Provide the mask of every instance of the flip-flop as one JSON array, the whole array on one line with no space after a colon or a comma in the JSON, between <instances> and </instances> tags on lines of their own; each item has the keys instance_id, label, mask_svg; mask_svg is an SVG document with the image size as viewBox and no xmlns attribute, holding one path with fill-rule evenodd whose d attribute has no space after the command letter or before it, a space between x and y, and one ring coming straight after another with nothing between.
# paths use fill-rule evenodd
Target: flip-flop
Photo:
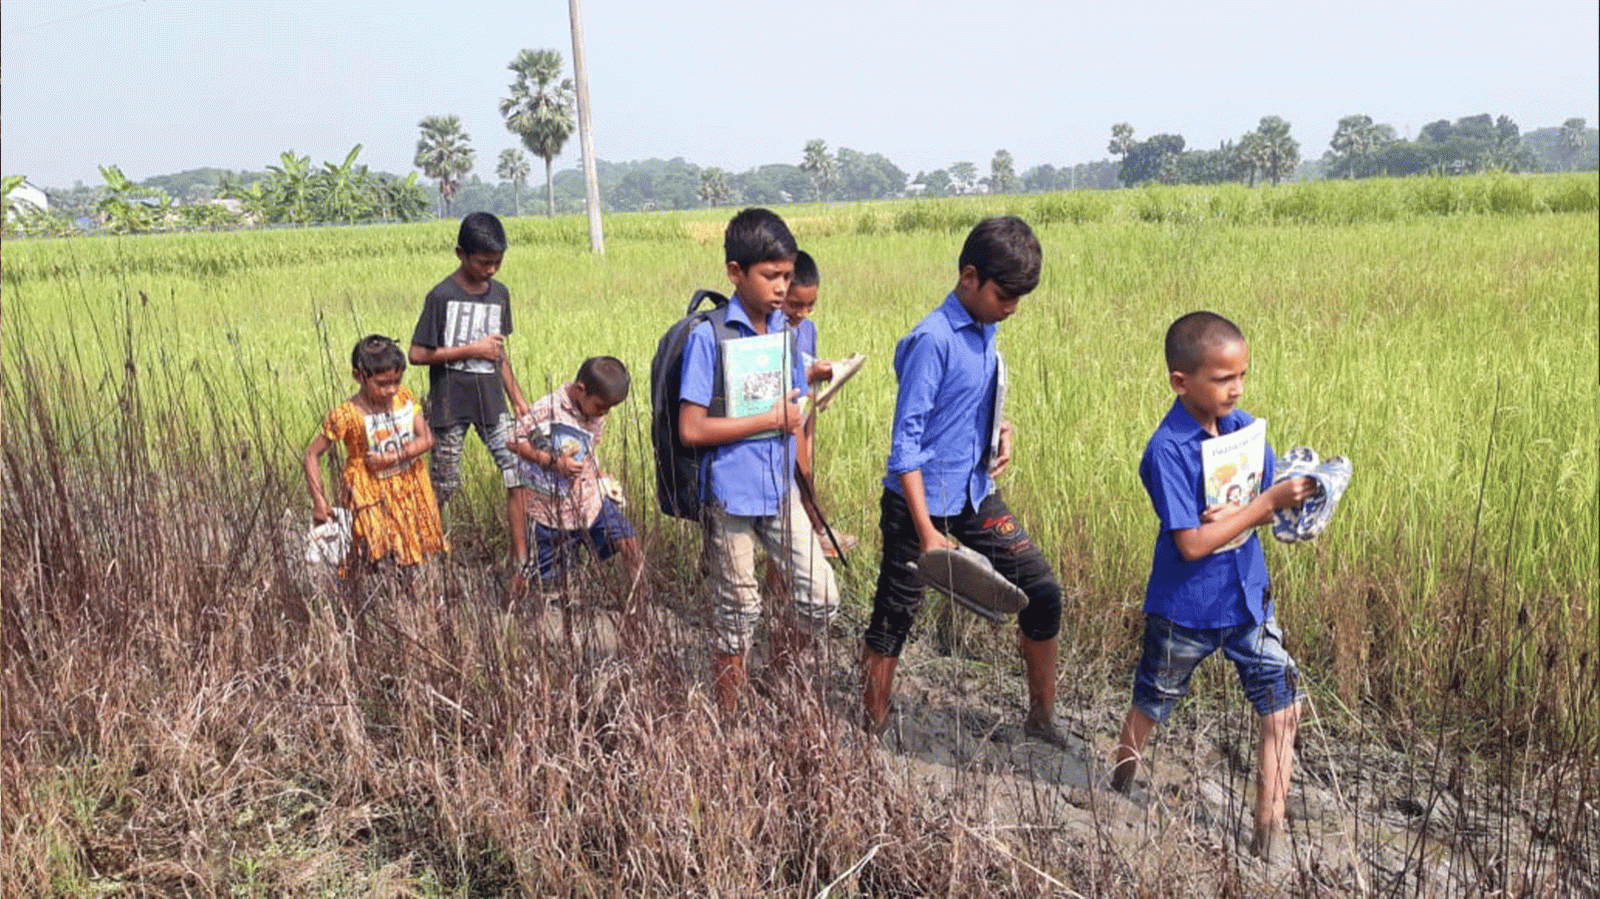
<instances>
[{"instance_id":1,"label":"flip-flop","mask_svg":"<svg viewBox=\"0 0 1600 899\"><path fill-rule=\"evenodd\" d=\"M1353 472L1353 466L1347 458L1338 455L1319 461L1316 453L1305 447L1294 447L1277 465L1275 481L1293 477L1310 477L1316 484L1317 490L1303 505L1292 509L1281 509L1276 512L1273 534L1280 542L1291 543L1313 539L1325 530L1343 493L1347 487Z\"/></svg>"},{"instance_id":2,"label":"flip-flop","mask_svg":"<svg viewBox=\"0 0 1600 899\"><path fill-rule=\"evenodd\" d=\"M1318 455L1308 447L1296 446L1277 460L1273 483L1296 477L1311 477L1319 463ZM1303 506L1276 510L1272 531L1275 538L1281 542L1292 543L1300 540L1300 523ZM1307 504L1311 503L1314 498L1307 500Z\"/></svg>"},{"instance_id":3,"label":"flip-flop","mask_svg":"<svg viewBox=\"0 0 1600 899\"><path fill-rule=\"evenodd\" d=\"M1026 594L996 571L988 559L975 551L964 546L951 549L938 548L924 552L917 561L909 566L925 585L947 596L970 611L992 621L1001 622L1025 608L1028 603Z\"/></svg>"},{"instance_id":4,"label":"flip-flop","mask_svg":"<svg viewBox=\"0 0 1600 899\"><path fill-rule=\"evenodd\" d=\"M1319 485L1318 501L1314 507L1309 504L1303 512L1300 530L1300 540L1309 540L1323 532L1330 522L1336 507L1351 478L1353 467L1349 460L1342 456L1334 456L1323 460L1311 476Z\"/></svg>"},{"instance_id":5,"label":"flip-flop","mask_svg":"<svg viewBox=\"0 0 1600 899\"><path fill-rule=\"evenodd\" d=\"M844 533L835 533L834 538L839 546L837 552L825 532L817 531L817 537L823 549L824 558L839 558L843 554L848 554L859 546L859 539L856 535Z\"/></svg>"}]
</instances>

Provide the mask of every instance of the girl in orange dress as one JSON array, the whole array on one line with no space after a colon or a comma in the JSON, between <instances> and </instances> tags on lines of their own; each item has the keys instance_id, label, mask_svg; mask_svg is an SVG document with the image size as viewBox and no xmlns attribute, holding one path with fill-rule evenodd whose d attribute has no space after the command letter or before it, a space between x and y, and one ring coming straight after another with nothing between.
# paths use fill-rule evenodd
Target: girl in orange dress
<instances>
[{"instance_id":1,"label":"girl in orange dress","mask_svg":"<svg viewBox=\"0 0 1600 899\"><path fill-rule=\"evenodd\" d=\"M321 525L333 514L324 492L320 458L337 442L343 445L347 456L341 474L340 502L352 513L352 556L372 564L388 559L405 571L448 549L427 468L417 462L435 443L417 398L400 383L407 364L403 351L389 338L370 334L358 341L351 355L352 375L361 389L329 412L304 453L304 468L313 506L313 521Z\"/></svg>"}]
</instances>

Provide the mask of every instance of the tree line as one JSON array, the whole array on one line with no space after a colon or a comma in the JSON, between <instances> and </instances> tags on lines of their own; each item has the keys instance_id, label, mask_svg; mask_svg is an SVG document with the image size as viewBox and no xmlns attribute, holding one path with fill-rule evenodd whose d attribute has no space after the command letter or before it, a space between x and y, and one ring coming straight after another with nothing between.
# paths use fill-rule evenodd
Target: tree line
<instances>
[{"instance_id":1,"label":"tree line","mask_svg":"<svg viewBox=\"0 0 1600 899\"><path fill-rule=\"evenodd\" d=\"M1415 140L1400 139L1392 125L1375 123L1368 114L1341 117L1324 156L1306 170L1289 124L1278 116L1264 116L1256 129L1213 150L1187 150L1181 134L1157 134L1143 141L1135 140L1133 127L1125 122L1114 125L1107 150L1121 159L1117 178L1126 186L1154 183L1279 182L1293 178L1403 177L1422 174L1456 175L1495 172L1567 171L1596 168L1594 132L1583 118L1570 118L1559 128L1541 129L1526 137L1508 116L1473 115L1455 120L1440 119L1423 127Z\"/></svg>"},{"instance_id":2,"label":"tree line","mask_svg":"<svg viewBox=\"0 0 1600 899\"><path fill-rule=\"evenodd\" d=\"M1399 137L1395 128L1363 114L1343 117L1321 158L1304 160L1290 123L1278 116L1262 116L1256 128L1213 149L1191 149L1181 134L1161 133L1139 140L1131 123L1113 124L1107 151L1114 158L1069 166L1037 165L1018 174L1012 153L996 149L984 174L969 160L909 175L882 154L829 146L822 138L805 141L796 162L766 164L738 174L677 159L596 164L602 202L608 212L815 201L839 201L1133 187L1145 184L1277 184L1287 180L1478 173L1589 170L1597 168L1597 133L1580 117L1524 135L1510 117L1484 114L1429 123L1414 139ZM88 227L128 233L168 229L418 220L433 215L450 218L457 207L521 216L523 194L532 170L529 155L544 161L544 214L582 212L586 200L582 176L576 168L558 173L552 167L576 128L575 90L558 50L523 50L506 66L513 76L498 107L506 128L522 145L499 152L493 183L476 176L476 151L457 114L428 115L421 120L413 163L418 171L400 177L355 164L360 144L341 162L317 165L290 150L261 173L203 169L131 183L116 166L101 167L104 185L49 194L53 209L8 216L7 229L39 234L68 233Z\"/></svg>"},{"instance_id":3,"label":"tree line","mask_svg":"<svg viewBox=\"0 0 1600 899\"><path fill-rule=\"evenodd\" d=\"M206 169L134 183L116 165L100 166L102 185L48 195L52 205L47 211L28 206L7 217L7 229L38 235L64 235L86 230L128 234L173 230L208 230L268 225L350 224L383 221L418 221L428 216L432 203L413 172L403 177L374 171L355 162L363 146L355 145L342 162L313 165L310 158L288 150L280 154L278 165L269 165L264 172L243 175L228 170ZM17 184L7 179L8 194Z\"/></svg>"}]
</instances>

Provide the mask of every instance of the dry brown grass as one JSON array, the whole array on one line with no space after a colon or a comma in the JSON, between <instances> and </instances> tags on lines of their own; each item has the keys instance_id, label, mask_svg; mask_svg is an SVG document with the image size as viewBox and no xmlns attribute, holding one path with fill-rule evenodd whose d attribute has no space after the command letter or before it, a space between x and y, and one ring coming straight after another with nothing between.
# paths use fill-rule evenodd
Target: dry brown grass
<instances>
[{"instance_id":1,"label":"dry brown grass","mask_svg":"<svg viewBox=\"0 0 1600 899\"><path fill-rule=\"evenodd\" d=\"M907 801L872 758L870 744L841 718L822 679L778 686L771 699L754 694L737 720L721 721L704 694L704 642L678 614L682 591L656 574L656 600L618 619L620 600L577 586L585 611L508 614L491 567L468 558L445 564L440 595L417 596L381 574L326 592L302 592L280 553L279 514L297 490L249 458L282 451L281 446L226 453L144 430L136 374L111 398L25 363L7 373L5 403L19 415L4 452L4 706L1 889L5 895L378 895L677 896L814 895L833 883L838 894L932 895L958 884L963 895L1038 895L1042 880L999 849L967 838L944 811ZM162 421L206 422L223 413L186 407L169 395ZM110 416L77 416L66 395L87 396ZM253 411L242 407L221 424L234 434Z\"/></svg>"},{"instance_id":2,"label":"dry brown grass","mask_svg":"<svg viewBox=\"0 0 1600 899\"><path fill-rule=\"evenodd\" d=\"M1178 826L1131 851L1103 797L1089 796L1090 828L1060 827L1060 801L1016 802L1023 819L1002 830L979 821L985 783L934 795L896 776L852 723L854 696L833 665L753 693L737 718L722 720L707 699L705 639L698 627L690 564L671 535L645 534L658 550L646 597L622 597L602 583L574 586L580 610L505 613L493 566L466 551L442 567L438 593L418 596L379 575L329 591L304 591L281 555L280 513L300 504L300 488L263 460L294 455L247 404L191 407L171 385L142 383L130 367L119 384L84 385L64 359L41 365L25 354L5 375L3 586L3 731L0 735L0 894L27 895L472 896L1132 896L1249 895L1255 889L1232 854ZM1535 874L1564 889L1593 883L1597 826L1591 746L1540 747L1540 766L1490 768L1468 778L1504 788L1502 802L1550 847L1546 864L1498 873L1491 843L1471 884L1533 883ZM1302 870L1282 880L1292 893L1339 895L1343 887ZM987 657L1005 656L993 634L952 633L951 640ZM1413 753L1423 778L1447 780L1453 761L1439 753ZM1078 670L1121 669L1103 645ZM188 424L246 440L186 439Z\"/></svg>"}]
</instances>

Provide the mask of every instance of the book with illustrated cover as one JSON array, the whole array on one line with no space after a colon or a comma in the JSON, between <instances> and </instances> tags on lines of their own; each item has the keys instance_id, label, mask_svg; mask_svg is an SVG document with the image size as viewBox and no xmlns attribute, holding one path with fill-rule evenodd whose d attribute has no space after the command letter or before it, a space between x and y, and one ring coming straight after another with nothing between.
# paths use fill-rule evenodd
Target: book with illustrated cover
<instances>
[{"instance_id":1,"label":"book with illustrated cover","mask_svg":"<svg viewBox=\"0 0 1600 899\"><path fill-rule=\"evenodd\" d=\"M790 334L785 331L728 340L721 343L727 417L741 417L769 412L776 402L786 396L791 388ZM749 439L760 439L779 435L779 430L771 429L752 435Z\"/></svg>"},{"instance_id":2,"label":"book with illustrated cover","mask_svg":"<svg viewBox=\"0 0 1600 899\"><path fill-rule=\"evenodd\" d=\"M415 440L414 423L417 413L415 404L408 401L399 408L388 412L363 414L369 451L374 454L398 452ZM375 476L381 479L388 478L406 470L418 461L413 458L376 472Z\"/></svg>"},{"instance_id":3,"label":"book with illustrated cover","mask_svg":"<svg viewBox=\"0 0 1600 899\"><path fill-rule=\"evenodd\" d=\"M580 462L588 457L592 448L592 436L582 428L561 421L551 421L540 424L528 437L530 443L538 449L560 456L569 456ZM545 466L529 464L522 466L522 480L527 487L543 495L554 497L566 496L571 490L571 479Z\"/></svg>"},{"instance_id":4,"label":"book with illustrated cover","mask_svg":"<svg viewBox=\"0 0 1600 899\"><path fill-rule=\"evenodd\" d=\"M818 391L810 404L810 408L819 411L825 408L838 393L840 388L859 371L866 358L863 353L854 353L844 359L831 362L833 377L822 389Z\"/></svg>"},{"instance_id":5,"label":"book with illustrated cover","mask_svg":"<svg viewBox=\"0 0 1600 899\"><path fill-rule=\"evenodd\" d=\"M1238 506L1246 505L1261 492L1266 448L1266 420L1257 419L1250 424L1233 432L1202 440L1201 447L1206 507L1227 504ZM1237 548L1247 541L1253 531L1248 529L1215 551L1219 553Z\"/></svg>"}]
</instances>

